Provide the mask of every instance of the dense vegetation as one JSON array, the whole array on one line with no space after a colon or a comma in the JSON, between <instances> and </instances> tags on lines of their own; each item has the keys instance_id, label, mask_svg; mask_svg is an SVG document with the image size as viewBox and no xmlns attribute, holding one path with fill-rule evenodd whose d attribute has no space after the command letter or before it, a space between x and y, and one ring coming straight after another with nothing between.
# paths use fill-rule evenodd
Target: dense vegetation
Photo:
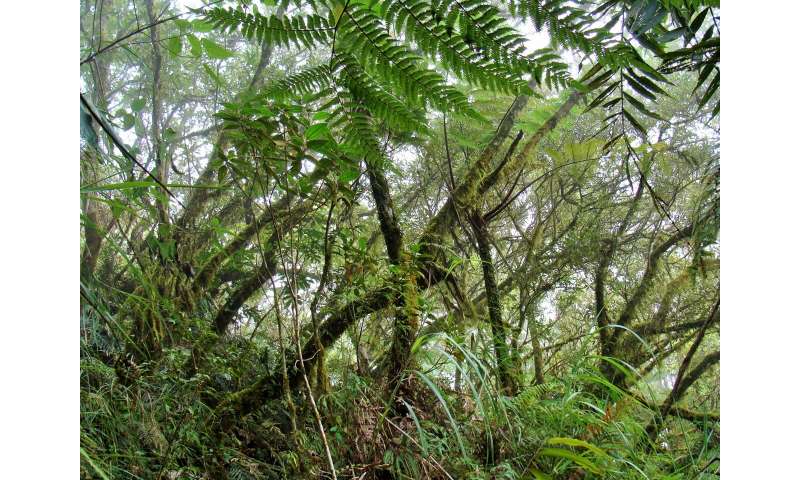
<instances>
[{"instance_id":1,"label":"dense vegetation","mask_svg":"<svg viewBox=\"0 0 800 480\"><path fill-rule=\"evenodd\" d=\"M709 478L719 476L719 434L719 152L720 2L698 0L522 1L437 0L229 1L81 0L81 415L80 448L82 478L360 478Z\"/></svg>"}]
</instances>

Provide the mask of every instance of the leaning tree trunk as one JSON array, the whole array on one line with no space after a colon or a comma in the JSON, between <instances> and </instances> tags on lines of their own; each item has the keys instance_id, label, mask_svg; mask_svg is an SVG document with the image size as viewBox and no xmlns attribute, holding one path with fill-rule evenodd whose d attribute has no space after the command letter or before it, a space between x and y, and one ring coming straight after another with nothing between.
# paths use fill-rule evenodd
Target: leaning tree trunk
<instances>
[{"instance_id":1,"label":"leaning tree trunk","mask_svg":"<svg viewBox=\"0 0 800 480\"><path fill-rule=\"evenodd\" d=\"M694 369L689 372L688 368L704 337L708 328L713 322L719 312L720 300L717 299L709 315L698 332L694 341L680 366L672 389L660 407L658 416L647 426L645 430L650 440L654 441L665 420L673 406L680 400L691 385L696 382L705 370L719 362L720 352L716 351L708 355L696 365Z\"/></svg>"}]
</instances>

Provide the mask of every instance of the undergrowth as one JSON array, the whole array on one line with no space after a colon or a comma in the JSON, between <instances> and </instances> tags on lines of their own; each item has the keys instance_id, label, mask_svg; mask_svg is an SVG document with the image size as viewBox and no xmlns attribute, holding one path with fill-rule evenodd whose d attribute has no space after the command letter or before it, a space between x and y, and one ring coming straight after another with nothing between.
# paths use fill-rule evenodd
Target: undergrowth
<instances>
[{"instance_id":1,"label":"undergrowth","mask_svg":"<svg viewBox=\"0 0 800 480\"><path fill-rule=\"evenodd\" d=\"M385 387L378 380L349 371L332 374L336 387L317 398L338 478L418 478L441 479L712 478L719 449L718 424L675 421L651 444L644 430L654 415L633 396L610 385L590 361L581 362L545 384L529 385L513 397L500 395L480 353L444 334L415 345L416 370L410 371L397 403L407 407L401 416L385 402ZM223 396L244 386L235 379L261 374L279 366L273 346L251 347L231 336L210 356L202 373L185 374L190 351L185 345L169 348L156 360L114 369L108 362L114 351L106 337L95 331L82 339L81 380L81 478L118 479L211 479L332 478L324 458L324 446L303 394L294 395L290 407L284 399L272 401L227 429L218 428L213 407ZM460 391L454 390L450 372L461 371ZM459 352L462 362L450 353Z\"/></svg>"}]
</instances>

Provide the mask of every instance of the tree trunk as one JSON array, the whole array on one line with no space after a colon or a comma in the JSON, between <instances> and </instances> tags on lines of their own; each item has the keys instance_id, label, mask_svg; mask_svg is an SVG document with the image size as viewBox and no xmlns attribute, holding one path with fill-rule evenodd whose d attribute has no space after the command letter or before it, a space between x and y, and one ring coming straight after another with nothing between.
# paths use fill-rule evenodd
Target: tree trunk
<instances>
[{"instance_id":1,"label":"tree trunk","mask_svg":"<svg viewBox=\"0 0 800 480\"><path fill-rule=\"evenodd\" d=\"M152 139L153 157L155 161L155 177L165 185L168 183L170 161L164 155L161 132L162 113L161 102L161 94L162 84L161 80L162 60L160 49L160 37L157 25L153 25L149 30L152 49L152 72L153 76L152 93L151 133ZM169 222L169 196L165 194L157 200L157 204L160 222L166 226ZM146 9L150 23L154 24L158 21L154 12L153 0L146 0Z\"/></svg>"},{"instance_id":2,"label":"tree trunk","mask_svg":"<svg viewBox=\"0 0 800 480\"><path fill-rule=\"evenodd\" d=\"M403 379L403 372L410 366L411 358L410 353L418 328L418 318L416 310L417 289L415 280L416 272L412 270L406 254L403 250L403 239L391 198L388 184L382 169L368 161L367 171L374 201L375 201L381 229L383 235L390 264L398 268L397 277L402 293L396 300L392 343L390 349L387 368L387 380L390 393L398 391Z\"/></svg>"},{"instance_id":3,"label":"tree trunk","mask_svg":"<svg viewBox=\"0 0 800 480\"><path fill-rule=\"evenodd\" d=\"M84 218L84 231L85 245L81 255L80 276L82 281L88 282L93 275L97 262L103 238L100 225L99 208L96 202L83 195L81 199L81 207ZM96 180L96 176L93 172L96 166L99 153L96 149L97 145L89 145L85 148L81 157L81 175L83 184L91 184Z\"/></svg>"},{"instance_id":4,"label":"tree trunk","mask_svg":"<svg viewBox=\"0 0 800 480\"><path fill-rule=\"evenodd\" d=\"M481 261L492 335L499 383L501 389L507 396L517 393L518 385L513 370L513 364L507 343L507 333L502 317L502 307L496 281L495 269L492 257L490 235L484 219L478 213L473 213L471 221L478 245L478 251Z\"/></svg>"},{"instance_id":5,"label":"tree trunk","mask_svg":"<svg viewBox=\"0 0 800 480\"><path fill-rule=\"evenodd\" d=\"M695 340L686 355L679 369L672 389L660 407L660 415L645 429L651 441L655 438L664 420L667 416L674 404L678 402L689 388L702 374L709 367L719 362L720 352L717 351L705 357L692 371L688 371L688 368L691 363L693 357L700 345L710 324L712 324L718 313L721 301L717 299L709 315L703 325L699 330Z\"/></svg>"}]
</instances>

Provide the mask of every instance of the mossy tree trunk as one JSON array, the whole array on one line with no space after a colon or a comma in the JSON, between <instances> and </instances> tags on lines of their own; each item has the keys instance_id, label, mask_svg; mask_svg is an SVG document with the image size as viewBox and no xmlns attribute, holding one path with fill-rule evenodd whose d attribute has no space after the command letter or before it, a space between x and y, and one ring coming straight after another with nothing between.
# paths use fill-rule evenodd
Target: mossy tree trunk
<instances>
[{"instance_id":1,"label":"mossy tree trunk","mask_svg":"<svg viewBox=\"0 0 800 480\"><path fill-rule=\"evenodd\" d=\"M390 194L388 182L382 169L369 161L367 170L373 198L376 205L381 231L385 242L390 264L394 267L397 280L397 286L401 293L396 299L392 341L387 366L387 378L389 390L393 392L397 391L403 381L403 372L411 365L411 350L418 328L416 273L412 268L408 253L404 251L402 231L400 230Z\"/></svg>"},{"instance_id":2,"label":"mossy tree trunk","mask_svg":"<svg viewBox=\"0 0 800 480\"><path fill-rule=\"evenodd\" d=\"M478 251L481 261L490 323L497 370L498 382L502 391L507 395L515 395L518 390L518 382L514 372L512 356L507 341L508 333L502 317L502 307L496 280L496 274L491 249L491 239L486 222L480 214L474 212L471 218L471 222L478 246Z\"/></svg>"}]
</instances>

